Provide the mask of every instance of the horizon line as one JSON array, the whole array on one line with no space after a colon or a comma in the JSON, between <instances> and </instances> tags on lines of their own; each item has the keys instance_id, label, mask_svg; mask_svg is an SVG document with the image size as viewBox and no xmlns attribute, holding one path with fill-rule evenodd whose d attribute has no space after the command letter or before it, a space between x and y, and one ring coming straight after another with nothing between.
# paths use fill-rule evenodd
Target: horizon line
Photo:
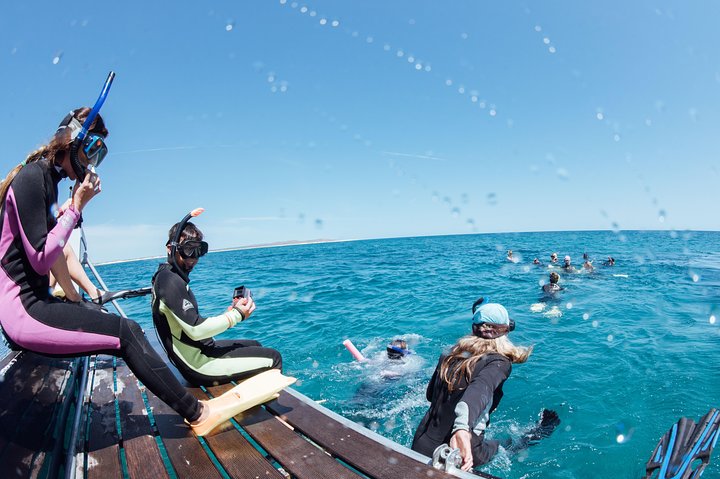
<instances>
[{"instance_id":1,"label":"horizon line","mask_svg":"<svg viewBox=\"0 0 720 479\"><path fill-rule=\"evenodd\" d=\"M244 250L282 247L299 246L311 244L338 243L361 241L370 241L390 239L404 239L457 236L480 235L528 234L529 233L563 233L586 232L611 232L618 234L625 232L718 232L720 230L704 230L684 229L680 230L672 229L663 230L657 229L642 229L620 230L616 231L612 229L581 229L577 230L551 230L529 231L499 232L474 232L468 233L434 234L407 236L395 236L364 238L328 239L291 240L222 248L209 250L207 254ZM92 264L95 266L101 266L165 258L165 255L155 255L151 256L107 261Z\"/></svg>"}]
</instances>

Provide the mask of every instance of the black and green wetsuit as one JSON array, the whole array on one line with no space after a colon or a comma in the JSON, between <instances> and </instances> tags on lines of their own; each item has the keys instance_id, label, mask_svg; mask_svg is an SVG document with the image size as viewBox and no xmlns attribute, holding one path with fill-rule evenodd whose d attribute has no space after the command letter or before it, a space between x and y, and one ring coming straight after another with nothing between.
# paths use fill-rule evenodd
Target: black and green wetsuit
<instances>
[{"instance_id":1,"label":"black and green wetsuit","mask_svg":"<svg viewBox=\"0 0 720 479\"><path fill-rule=\"evenodd\" d=\"M152 304L153 321L168 356L186 380L196 385L215 385L245 378L269 369L282 369L282 359L280 353L274 349L262 347L259 342L252 340L214 340L212 337L223 332L244 319L237 310L232 309L217 316L204 318L199 314L197 302L189 285L174 269L169 263L163 263L153 277Z\"/></svg>"}]
</instances>

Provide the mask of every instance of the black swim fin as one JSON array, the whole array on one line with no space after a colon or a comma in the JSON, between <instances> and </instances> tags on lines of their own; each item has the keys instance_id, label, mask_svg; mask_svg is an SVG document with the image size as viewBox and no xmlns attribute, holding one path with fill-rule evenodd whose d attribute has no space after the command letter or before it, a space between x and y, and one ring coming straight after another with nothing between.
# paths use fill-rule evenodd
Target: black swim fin
<instances>
[{"instance_id":1,"label":"black swim fin","mask_svg":"<svg viewBox=\"0 0 720 479\"><path fill-rule=\"evenodd\" d=\"M701 476L705 468L709 463L711 453L718 439L720 420L720 411L713 408L696 423L687 418L681 418L660 440L646 466L646 474L643 478L670 479L695 479Z\"/></svg>"},{"instance_id":2,"label":"black swim fin","mask_svg":"<svg viewBox=\"0 0 720 479\"><path fill-rule=\"evenodd\" d=\"M517 440L502 445L510 452L515 453L527 448L538 443L541 439L549 437L561 421L558 415L555 411L547 409L543 409L540 414L540 419L532 428L527 431Z\"/></svg>"}]
</instances>

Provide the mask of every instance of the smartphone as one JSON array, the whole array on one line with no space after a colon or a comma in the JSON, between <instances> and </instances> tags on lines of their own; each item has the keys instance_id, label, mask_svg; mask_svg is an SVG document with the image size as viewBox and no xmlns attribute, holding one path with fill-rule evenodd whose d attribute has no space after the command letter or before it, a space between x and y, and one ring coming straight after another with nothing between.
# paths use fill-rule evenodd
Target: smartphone
<instances>
[{"instance_id":1,"label":"smartphone","mask_svg":"<svg viewBox=\"0 0 720 479\"><path fill-rule=\"evenodd\" d=\"M240 286L236 288L235 287L233 294L233 299L240 298L248 298L252 297L251 291L247 288L244 286Z\"/></svg>"}]
</instances>

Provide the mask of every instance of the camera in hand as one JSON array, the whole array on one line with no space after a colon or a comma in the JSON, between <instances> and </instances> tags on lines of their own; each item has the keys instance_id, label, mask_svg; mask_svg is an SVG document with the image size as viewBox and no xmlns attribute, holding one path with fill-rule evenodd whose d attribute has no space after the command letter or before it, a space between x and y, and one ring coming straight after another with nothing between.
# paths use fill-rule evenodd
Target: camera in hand
<instances>
[{"instance_id":1,"label":"camera in hand","mask_svg":"<svg viewBox=\"0 0 720 479\"><path fill-rule=\"evenodd\" d=\"M233 294L233 299L240 298L251 298L252 294L250 290L244 286L240 286L236 288L235 287Z\"/></svg>"}]
</instances>

